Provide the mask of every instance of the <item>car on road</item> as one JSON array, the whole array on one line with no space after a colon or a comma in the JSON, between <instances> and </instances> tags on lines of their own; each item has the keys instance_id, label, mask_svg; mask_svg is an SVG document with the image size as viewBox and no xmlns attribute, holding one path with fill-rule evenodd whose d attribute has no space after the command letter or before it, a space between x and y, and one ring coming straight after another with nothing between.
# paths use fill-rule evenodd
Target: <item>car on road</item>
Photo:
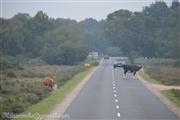
<instances>
[{"instance_id":1,"label":"car on road","mask_svg":"<svg viewBox=\"0 0 180 120\"><path fill-rule=\"evenodd\" d=\"M113 66L114 69L118 67L123 67L121 66L125 64L125 60L120 58L116 58L118 59L115 59Z\"/></svg>"},{"instance_id":2,"label":"car on road","mask_svg":"<svg viewBox=\"0 0 180 120\"><path fill-rule=\"evenodd\" d=\"M107 55L103 57L105 58L103 59L109 59L109 56Z\"/></svg>"}]
</instances>

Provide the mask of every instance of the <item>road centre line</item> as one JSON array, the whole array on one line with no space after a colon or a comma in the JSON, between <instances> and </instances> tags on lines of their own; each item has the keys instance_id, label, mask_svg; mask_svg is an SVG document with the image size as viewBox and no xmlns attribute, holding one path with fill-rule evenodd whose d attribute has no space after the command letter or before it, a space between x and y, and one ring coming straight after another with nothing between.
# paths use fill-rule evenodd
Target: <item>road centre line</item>
<instances>
[{"instance_id":1,"label":"road centre line","mask_svg":"<svg viewBox=\"0 0 180 120\"><path fill-rule=\"evenodd\" d=\"M113 89L115 100L116 104L118 101L116 91L115 85L114 72L112 68L112 84L114 91ZM121 116L120 112L117 112L117 117L120 118ZM119 105L116 105L116 109L118 110L119 109Z\"/></svg>"},{"instance_id":2,"label":"road centre line","mask_svg":"<svg viewBox=\"0 0 180 120\"><path fill-rule=\"evenodd\" d=\"M117 116L117 117L121 117L121 115L118 111Z\"/></svg>"},{"instance_id":3,"label":"road centre line","mask_svg":"<svg viewBox=\"0 0 180 120\"><path fill-rule=\"evenodd\" d=\"M112 68L112 79L113 83L115 83L114 78L114 72Z\"/></svg>"},{"instance_id":4,"label":"road centre line","mask_svg":"<svg viewBox=\"0 0 180 120\"><path fill-rule=\"evenodd\" d=\"M116 109L119 109L119 105L116 105Z\"/></svg>"}]
</instances>

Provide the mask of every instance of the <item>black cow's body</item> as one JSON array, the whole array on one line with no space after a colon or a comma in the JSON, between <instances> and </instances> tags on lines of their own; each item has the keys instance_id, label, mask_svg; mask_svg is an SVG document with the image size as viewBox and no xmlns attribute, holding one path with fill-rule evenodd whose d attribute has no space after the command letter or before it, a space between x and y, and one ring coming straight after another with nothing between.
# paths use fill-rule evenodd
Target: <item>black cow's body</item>
<instances>
[{"instance_id":1,"label":"black cow's body","mask_svg":"<svg viewBox=\"0 0 180 120\"><path fill-rule=\"evenodd\" d=\"M134 77L137 71L139 71L142 67L135 65L129 65L126 64L122 65L122 66L124 70L124 73L123 78L125 78L125 76L128 71L132 73L133 73Z\"/></svg>"}]
</instances>

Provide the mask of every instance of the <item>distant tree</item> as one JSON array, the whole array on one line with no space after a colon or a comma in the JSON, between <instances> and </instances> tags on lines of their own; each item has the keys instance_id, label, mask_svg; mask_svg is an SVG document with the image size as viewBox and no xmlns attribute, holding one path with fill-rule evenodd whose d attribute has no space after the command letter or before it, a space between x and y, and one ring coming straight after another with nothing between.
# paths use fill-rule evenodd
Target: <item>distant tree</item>
<instances>
[{"instance_id":1,"label":"distant tree","mask_svg":"<svg viewBox=\"0 0 180 120\"><path fill-rule=\"evenodd\" d=\"M156 2L152 4L148 7L145 7L142 12L135 12L133 13L129 11L125 10L119 10L108 15L107 20L106 37L109 42L113 46L115 46L121 49L123 54L128 56L132 56L132 54L139 53L137 54L146 57L167 57L176 58L179 56L178 53L180 47L179 46L179 28L180 28L178 20L179 20L180 11L178 5L179 7L179 3L178 1L174 1L169 9L165 2Z\"/></svg>"},{"instance_id":2,"label":"distant tree","mask_svg":"<svg viewBox=\"0 0 180 120\"><path fill-rule=\"evenodd\" d=\"M81 39L82 43L86 45L88 47L89 51L96 51L102 53L103 53L108 46L108 45L107 41L105 37L105 33L106 21L103 20L99 21L94 20L96 19L89 18L84 20L79 23L81 27Z\"/></svg>"},{"instance_id":3,"label":"distant tree","mask_svg":"<svg viewBox=\"0 0 180 120\"><path fill-rule=\"evenodd\" d=\"M43 39L44 44L43 47L40 52L41 58L50 64L62 64L71 65L77 63L75 62L83 61L86 57L88 53L86 47L81 43L80 32L81 32L80 27L78 23L70 20L66 20L66 22L61 23L57 23L55 24L59 24L60 27L58 27L55 29L46 33L41 39ZM59 20L55 22L61 22L62 20L57 19Z\"/></svg>"},{"instance_id":4,"label":"distant tree","mask_svg":"<svg viewBox=\"0 0 180 120\"><path fill-rule=\"evenodd\" d=\"M179 0L173 0L171 7L173 9L179 9L180 5Z\"/></svg>"}]
</instances>

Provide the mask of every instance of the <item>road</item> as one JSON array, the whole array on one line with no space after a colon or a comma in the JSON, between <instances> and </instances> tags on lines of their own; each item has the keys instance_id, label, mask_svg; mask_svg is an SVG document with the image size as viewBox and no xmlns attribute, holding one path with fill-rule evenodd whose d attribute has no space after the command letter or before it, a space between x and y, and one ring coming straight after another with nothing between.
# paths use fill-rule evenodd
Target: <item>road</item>
<instances>
[{"instance_id":1,"label":"road","mask_svg":"<svg viewBox=\"0 0 180 120\"><path fill-rule=\"evenodd\" d=\"M157 96L156 96L143 85L140 81L136 79L134 80L131 74L127 74L127 79L122 79L122 74L123 70L121 68L113 69L112 64L112 60L106 60L96 71L84 86L80 92L70 105L64 114L70 116L67 118L61 118L62 120L73 119L83 119L81 120L90 119L106 119L135 120L178 120L178 117L172 112L162 103L160 101Z\"/></svg>"}]
</instances>

